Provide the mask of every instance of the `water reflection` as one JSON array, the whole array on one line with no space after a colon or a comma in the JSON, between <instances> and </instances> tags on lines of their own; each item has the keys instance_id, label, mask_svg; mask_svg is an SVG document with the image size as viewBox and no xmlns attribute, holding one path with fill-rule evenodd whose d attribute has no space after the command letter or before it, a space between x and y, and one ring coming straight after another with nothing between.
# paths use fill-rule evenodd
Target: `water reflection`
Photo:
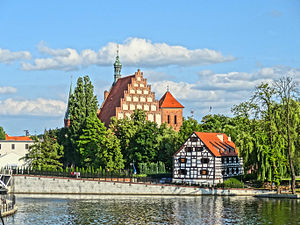
<instances>
[{"instance_id":1,"label":"water reflection","mask_svg":"<svg viewBox=\"0 0 300 225\"><path fill-rule=\"evenodd\" d=\"M191 197L171 197L115 196L79 196L70 200L69 196L59 196L59 198L39 198L29 198L25 196L17 196L19 210L14 216L5 219L5 224L78 224L300 224L300 200L259 199L248 197L217 197L213 196Z\"/></svg>"}]
</instances>

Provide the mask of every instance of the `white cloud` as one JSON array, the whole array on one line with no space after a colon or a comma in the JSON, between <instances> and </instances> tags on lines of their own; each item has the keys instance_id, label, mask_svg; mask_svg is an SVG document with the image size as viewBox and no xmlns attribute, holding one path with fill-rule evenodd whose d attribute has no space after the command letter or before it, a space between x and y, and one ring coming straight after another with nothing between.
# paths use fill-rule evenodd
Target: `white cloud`
<instances>
[{"instance_id":1,"label":"white cloud","mask_svg":"<svg viewBox=\"0 0 300 225\"><path fill-rule=\"evenodd\" d=\"M56 100L39 98L35 100L15 100L10 98L2 101L0 99L0 115L20 115L41 116L60 116L64 114L66 109L66 103L62 101Z\"/></svg>"},{"instance_id":2,"label":"white cloud","mask_svg":"<svg viewBox=\"0 0 300 225\"><path fill-rule=\"evenodd\" d=\"M7 64L12 63L17 60L27 60L31 59L31 55L30 52L26 51L23 51L13 52L7 49L4 49L0 48L0 63L4 63Z\"/></svg>"},{"instance_id":3,"label":"white cloud","mask_svg":"<svg viewBox=\"0 0 300 225\"><path fill-rule=\"evenodd\" d=\"M192 50L186 48L182 46L171 46L165 43L153 43L149 40L138 38L129 38L119 45L121 62L127 66L133 66L154 67L174 65L183 66L190 66L203 65L226 62L234 60L234 57L230 56L223 56L221 52L205 48ZM110 66L113 64L117 48L118 43L111 42L97 51L89 49L85 49L80 52L74 49L69 48L63 49L51 49L42 42L38 45L38 52L52 56L45 58L36 58L32 64L28 63L22 62L22 70L75 70L82 66L96 65L105 66Z\"/></svg>"},{"instance_id":4,"label":"white cloud","mask_svg":"<svg viewBox=\"0 0 300 225\"><path fill-rule=\"evenodd\" d=\"M1 87L0 88L0 94L10 94L18 92L17 91L17 89L13 87L7 86L3 86Z\"/></svg>"},{"instance_id":5,"label":"white cloud","mask_svg":"<svg viewBox=\"0 0 300 225\"><path fill-rule=\"evenodd\" d=\"M155 82L152 85L153 89L156 93L156 98L159 98L166 92L168 85L173 96L185 106L185 114L190 115L189 111L193 109L199 118L209 113L209 108L212 107L212 113L219 113L229 115L233 105L241 103L241 102L249 99L253 93L254 88L262 82L270 83L279 78L286 75L294 76L295 81L300 81L300 69L280 66L276 66L272 67L268 67L260 69L257 71L252 73L240 72L232 72L221 74L210 71L199 72L199 79L196 83L178 82L169 81Z\"/></svg>"}]
</instances>

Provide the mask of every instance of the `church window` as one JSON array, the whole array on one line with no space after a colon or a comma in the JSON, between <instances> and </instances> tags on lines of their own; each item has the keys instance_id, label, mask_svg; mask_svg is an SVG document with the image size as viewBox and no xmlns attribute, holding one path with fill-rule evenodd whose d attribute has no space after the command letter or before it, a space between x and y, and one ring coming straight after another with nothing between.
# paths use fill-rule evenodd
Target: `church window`
<instances>
[{"instance_id":1,"label":"church window","mask_svg":"<svg viewBox=\"0 0 300 225\"><path fill-rule=\"evenodd\" d=\"M170 124L170 115L167 116L168 124Z\"/></svg>"},{"instance_id":2,"label":"church window","mask_svg":"<svg viewBox=\"0 0 300 225\"><path fill-rule=\"evenodd\" d=\"M151 105L151 111L156 111L156 106L155 105Z\"/></svg>"},{"instance_id":3,"label":"church window","mask_svg":"<svg viewBox=\"0 0 300 225\"><path fill-rule=\"evenodd\" d=\"M149 91L148 90L144 90L144 94L147 94L145 95L149 94Z\"/></svg>"},{"instance_id":4,"label":"church window","mask_svg":"<svg viewBox=\"0 0 300 225\"><path fill-rule=\"evenodd\" d=\"M149 111L149 105L144 105L144 109L145 111Z\"/></svg>"},{"instance_id":5,"label":"church window","mask_svg":"<svg viewBox=\"0 0 300 225\"><path fill-rule=\"evenodd\" d=\"M138 102L138 97L136 96L133 97L133 102Z\"/></svg>"},{"instance_id":6,"label":"church window","mask_svg":"<svg viewBox=\"0 0 300 225\"><path fill-rule=\"evenodd\" d=\"M12 144L11 147L12 150L16 149L15 148L15 144Z\"/></svg>"},{"instance_id":7,"label":"church window","mask_svg":"<svg viewBox=\"0 0 300 225\"><path fill-rule=\"evenodd\" d=\"M141 77L137 77L137 81L141 81Z\"/></svg>"},{"instance_id":8,"label":"church window","mask_svg":"<svg viewBox=\"0 0 300 225\"><path fill-rule=\"evenodd\" d=\"M177 124L177 116L175 114L174 119L174 124Z\"/></svg>"},{"instance_id":9,"label":"church window","mask_svg":"<svg viewBox=\"0 0 300 225\"><path fill-rule=\"evenodd\" d=\"M138 87L138 84L136 83L135 82L133 86L135 87Z\"/></svg>"},{"instance_id":10,"label":"church window","mask_svg":"<svg viewBox=\"0 0 300 225\"><path fill-rule=\"evenodd\" d=\"M148 97L147 100L147 102L152 102L152 97Z\"/></svg>"},{"instance_id":11,"label":"church window","mask_svg":"<svg viewBox=\"0 0 300 225\"><path fill-rule=\"evenodd\" d=\"M148 120L152 122L154 121L154 117L153 114L148 114Z\"/></svg>"},{"instance_id":12,"label":"church window","mask_svg":"<svg viewBox=\"0 0 300 225\"><path fill-rule=\"evenodd\" d=\"M159 125L161 125L161 115L160 114L156 114L156 123Z\"/></svg>"},{"instance_id":13,"label":"church window","mask_svg":"<svg viewBox=\"0 0 300 225\"><path fill-rule=\"evenodd\" d=\"M145 97L141 97L140 100L141 102L145 102Z\"/></svg>"},{"instance_id":14,"label":"church window","mask_svg":"<svg viewBox=\"0 0 300 225\"><path fill-rule=\"evenodd\" d=\"M140 104L138 104L137 107L137 109L142 109L142 105Z\"/></svg>"},{"instance_id":15,"label":"church window","mask_svg":"<svg viewBox=\"0 0 300 225\"><path fill-rule=\"evenodd\" d=\"M131 104L130 105L130 110L135 110L135 105Z\"/></svg>"},{"instance_id":16,"label":"church window","mask_svg":"<svg viewBox=\"0 0 300 225\"><path fill-rule=\"evenodd\" d=\"M123 104L123 110L128 110L128 105L127 104Z\"/></svg>"},{"instance_id":17,"label":"church window","mask_svg":"<svg viewBox=\"0 0 300 225\"><path fill-rule=\"evenodd\" d=\"M209 159L207 158L202 158L201 161L202 164L206 164L209 163Z\"/></svg>"},{"instance_id":18,"label":"church window","mask_svg":"<svg viewBox=\"0 0 300 225\"><path fill-rule=\"evenodd\" d=\"M123 119L124 118L124 114L122 113L118 113L118 119Z\"/></svg>"},{"instance_id":19,"label":"church window","mask_svg":"<svg viewBox=\"0 0 300 225\"><path fill-rule=\"evenodd\" d=\"M130 89L130 93L133 94L135 94L135 90L134 89Z\"/></svg>"},{"instance_id":20,"label":"church window","mask_svg":"<svg viewBox=\"0 0 300 225\"><path fill-rule=\"evenodd\" d=\"M141 82L140 87L144 87L144 84L142 83Z\"/></svg>"},{"instance_id":21,"label":"church window","mask_svg":"<svg viewBox=\"0 0 300 225\"><path fill-rule=\"evenodd\" d=\"M142 91L138 89L137 92L137 94L142 94Z\"/></svg>"}]
</instances>

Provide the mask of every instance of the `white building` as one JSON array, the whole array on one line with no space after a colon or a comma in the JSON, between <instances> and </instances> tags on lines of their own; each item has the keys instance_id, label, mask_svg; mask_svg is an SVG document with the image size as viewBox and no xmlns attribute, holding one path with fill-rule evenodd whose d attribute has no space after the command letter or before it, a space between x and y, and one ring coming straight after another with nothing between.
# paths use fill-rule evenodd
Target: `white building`
<instances>
[{"instance_id":1,"label":"white building","mask_svg":"<svg viewBox=\"0 0 300 225\"><path fill-rule=\"evenodd\" d=\"M238 151L235 146L230 137L227 137L226 134L220 133L216 133L194 132L173 156L174 163L173 176L173 182L179 182L198 183L215 184L223 182L223 179L239 175L243 173L243 166L242 158L238 157Z\"/></svg>"},{"instance_id":2,"label":"white building","mask_svg":"<svg viewBox=\"0 0 300 225\"><path fill-rule=\"evenodd\" d=\"M25 166L25 162L24 160L20 160L20 158L24 157L28 152L29 148L29 146L33 144L34 142L32 139L26 136L8 136L6 133L6 139L4 140L0 140L0 168L9 166L16 167Z\"/></svg>"}]
</instances>

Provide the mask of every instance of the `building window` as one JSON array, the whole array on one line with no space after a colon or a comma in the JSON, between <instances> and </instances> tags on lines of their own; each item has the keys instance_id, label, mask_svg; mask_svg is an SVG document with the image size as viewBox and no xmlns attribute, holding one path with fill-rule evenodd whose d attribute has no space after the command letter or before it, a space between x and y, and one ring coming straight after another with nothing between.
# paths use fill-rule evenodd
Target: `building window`
<instances>
[{"instance_id":1,"label":"building window","mask_svg":"<svg viewBox=\"0 0 300 225\"><path fill-rule=\"evenodd\" d=\"M202 147L198 147L194 148L196 149L196 151L200 152L204 150L204 149L203 145Z\"/></svg>"},{"instance_id":2,"label":"building window","mask_svg":"<svg viewBox=\"0 0 300 225\"><path fill-rule=\"evenodd\" d=\"M187 170L185 169L181 169L179 170L178 171L179 175L186 175L187 174Z\"/></svg>"},{"instance_id":3,"label":"building window","mask_svg":"<svg viewBox=\"0 0 300 225\"><path fill-rule=\"evenodd\" d=\"M0 145L0 151L1 149L1 143Z\"/></svg>"},{"instance_id":4,"label":"building window","mask_svg":"<svg viewBox=\"0 0 300 225\"><path fill-rule=\"evenodd\" d=\"M174 119L174 124L177 124L177 116L175 114Z\"/></svg>"},{"instance_id":5,"label":"building window","mask_svg":"<svg viewBox=\"0 0 300 225\"><path fill-rule=\"evenodd\" d=\"M186 163L187 161L187 159L185 158L179 158L179 162L182 163Z\"/></svg>"},{"instance_id":6,"label":"building window","mask_svg":"<svg viewBox=\"0 0 300 225\"><path fill-rule=\"evenodd\" d=\"M202 158L201 161L202 164L206 164L209 163L209 159L207 158Z\"/></svg>"},{"instance_id":7,"label":"building window","mask_svg":"<svg viewBox=\"0 0 300 225\"><path fill-rule=\"evenodd\" d=\"M15 144L12 144L11 147L14 151L15 148Z\"/></svg>"},{"instance_id":8,"label":"building window","mask_svg":"<svg viewBox=\"0 0 300 225\"><path fill-rule=\"evenodd\" d=\"M208 175L208 170L200 170L200 174L203 175Z\"/></svg>"},{"instance_id":9,"label":"building window","mask_svg":"<svg viewBox=\"0 0 300 225\"><path fill-rule=\"evenodd\" d=\"M192 147L186 147L186 152L192 152Z\"/></svg>"},{"instance_id":10,"label":"building window","mask_svg":"<svg viewBox=\"0 0 300 225\"><path fill-rule=\"evenodd\" d=\"M170 116L169 114L167 120L168 118L168 124L170 124Z\"/></svg>"},{"instance_id":11,"label":"building window","mask_svg":"<svg viewBox=\"0 0 300 225\"><path fill-rule=\"evenodd\" d=\"M191 137L190 140L192 142L197 142L198 138L197 140L197 137Z\"/></svg>"},{"instance_id":12,"label":"building window","mask_svg":"<svg viewBox=\"0 0 300 225\"><path fill-rule=\"evenodd\" d=\"M25 144L25 149L29 149L29 145L27 144Z\"/></svg>"}]
</instances>

